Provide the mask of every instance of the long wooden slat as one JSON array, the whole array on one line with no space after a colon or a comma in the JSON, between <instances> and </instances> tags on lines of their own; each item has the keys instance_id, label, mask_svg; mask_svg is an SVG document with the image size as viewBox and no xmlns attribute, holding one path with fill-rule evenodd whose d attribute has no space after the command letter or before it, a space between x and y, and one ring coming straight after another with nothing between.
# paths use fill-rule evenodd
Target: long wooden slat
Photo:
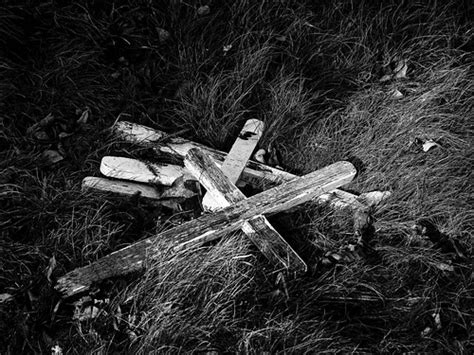
<instances>
[{"instance_id":1,"label":"long wooden slat","mask_svg":"<svg viewBox=\"0 0 474 355\"><path fill-rule=\"evenodd\" d=\"M161 195L156 189L151 186L144 184L126 181L120 181L97 177L85 177L82 182L82 190L93 190L105 192L109 192L120 195L130 196L138 194L142 197L148 199L157 200L161 199Z\"/></svg>"},{"instance_id":2,"label":"long wooden slat","mask_svg":"<svg viewBox=\"0 0 474 355\"><path fill-rule=\"evenodd\" d=\"M245 124L226 157L220 169L234 185L237 183L246 165L257 145L263 133L264 125L262 121L254 119L249 119ZM205 211L211 211L222 207L211 198L209 194L205 194L202 201L202 205Z\"/></svg>"},{"instance_id":3,"label":"long wooden slat","mask_svg":"<svg viewBox=\"0 0 474 355\"><path fill-rule=\"evenodd\" d=\"M119 121L113 128L114 132L123 139L128 142L148 146L152 146L157 153L167 153L179 158L183 159L189 150L193 148L198 148L202 150L218 163L225 161L226 153L207 147L201 144L177 137L167 137L166 133L141 125L125 121ZM254 161L249 161L241 176L242 181L256 188L260 188L264 189L289 181L298 176ZM320 196L316 201L321 204L327 204L335 209L352 208L361 208L362 206L356 199L356 195L337 189Z\"/></svg>"},{"instance_id":4,"label":"long wooden slat","mask_svg":"<svg viewBox=\"0 0 474 355\"><path fill-rule=\"evenodd\" d=\"M59 279L55 288L66 296L70 296L86 290L92 283L107 278L141 270L144 266L147 258L154 258L163 253L163 245L171 245L175 251L195 247L209 241L217 239L242 227L243 222L258 215L269 215L284 211L312 200L318 196L350 182L356 174L356 170L351 163L342 161L270 189L211 214L207 214L149 238L140 241L106 256L89 265L73 270Z\"/></svg>"},{"instance_id":5,"label":"long wooden slat","mask_svg":"<svg viewBox=\"0 0 474 355\"><path fill-rule=\"evenodd\" d=\"M295 270L297 273L306 272L307 268L306 264L277 231L275 230L264 216L260 215L244 222L242 229L259 250L274 264L279 268ZM208 192L211 196L212 200L217 202L222 207L226 207L246 199L246 197L216 165L213 161L200 150L196 148L189 151L184 161L185 166L189 172L195 176Z\"/></svg>"},{"instance_id":6,"label":"long wooden slat","mask_svg":"<svg viewBox=\"0 0 474 355\"><path fill-rule=\"evenodd\" d=\"M135 159L111 156L104 156L101 161L100 170L103 175L114 178L146 183L158 184L163 185L170 186L174 183L176 179L184 175L186 171L181 167L176 165L164 164L155 164L142 161Z\"/></svg>"},{"instance_id":7,"label":"long wooden slat","mask_svg":"<svg viewBox=\"0 0 474 355\"><path fill-rule=\"evenodd\" d=\"M146 184L119 180L114 180L98 177L87 177L83 179L82 186L82 190L89 190L114 194L120 196L126 196L130 197L134 195L139 194L141 198L154 205L159 206L163 206L178 211L182 211L183 201L192 198L195 194L188 190L180 186L174 186L164 189L162 193L158 192L156 188Z\"/></svg>"}]
</instances>

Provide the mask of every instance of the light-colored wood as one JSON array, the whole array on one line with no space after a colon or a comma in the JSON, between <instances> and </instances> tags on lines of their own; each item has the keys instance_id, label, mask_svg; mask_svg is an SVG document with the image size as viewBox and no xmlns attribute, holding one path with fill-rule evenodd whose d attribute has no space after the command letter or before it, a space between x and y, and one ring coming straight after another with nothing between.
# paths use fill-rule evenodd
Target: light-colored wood
<instances>
[{"instance_id":1,"label":"light-colored wood","mask_svg":"<svg viewBox=\"0 0 474 355\"><path fill-rule=\"evenodd\" d=\"M259 141L263 133L264 125L262 121L254 119L249 119L245 124L221 166L221 170L233 184L236 184L239 179ZM212 211L222 207L222 206L213 199L210 194L205 194L202 201L202 205L205 211Z\"/></svg>"},{"instance_id":2,"label":"light-colored wood","mask_svg":"<svg viewBox=\"0 0 474 355\"><path fill-rule=\"evenodd\" d=\"M111 156L106 156L101 160L100 170L103 175L114 178L133 181L137 182L157 184L171 186L175 180L185 174L185 170L181 166L166 164L155 164L142 161L135 159Z\"/></svg>"},{"instance_id":3,"label":"light-colored wood","mask_svg":"<svg viewBox=\"0 0 474 355\"><path fill-rule=\"evenodd\" d=\"M270 224L264 216L257 216L248 221L245 221L242 227L243 231L262 253L265 256L279 268L289 269L299 272L306 272L307 268L306 264L284 239ZM194 175L209 193L214 201L221 207L227 207L246 199L245 195L232 183L208 156L200 150L196 148L189 151L184 161L185 166L190 173Z\"/></svg>"},{"instance_id":4,"label":"light-colored wood","mask_svg":"<svg viewBox=\"0 0 474 355\"><path fill-rule=\"evenodd\" d=\"M114 180L98 177L87 177L83 179L82 186L82 190L92 190L100 192L110 193L121 196L132 196L138 194L149 203L158 206L163 206L176 211L183 211L183 205L186 200L193 198L196 194L195 192L191 191L184 186L183 178L178 178L171 187L164 187L161 193L157 191L157 189L149 185L145 184L119 180Z\"/></svg>"},{"instance_id":5,"label":"light-colored wood","mask_svg":"<svg viewBox=\"0 0 474 355\"><path fill-rule=\"evenodd\" d=\"M108 255L86 266L74 270L59 278L55 288L65 296L71 296L88 289L92 283L108 278L140 270L144 267L147 259L157 257L171 246L174 251L196 247L211 240L215 240L241 228L245 221L259 215L269 215L284 211L312 200L318 196L350 182L356 174L356 169L348 162L343 161L333 164L322 169L285 183L246 199L212 214L207 214L163 232L155 236L142 240Z\"/></svg>"},{"instance_id":6,"label":"light-colored wood","mask_svg":"<svg viewBox=\"0 0 474 355\"><path fill-rule=\"evenodd\" d=\"M104 178L96 177L87 177L83 179L82 186L82 190L95 190L99 191L115 193L116 194L130 196L138 194L142 197L149 199L157 200L161 199L161 194L154 188L149 185L131 182L114 180Z\"/></svg>"},{"instance_id":7,"label":"light-colored wood","mask_svg":"<svg viewBox=\"0 0 474 355\"><path fill-rule=\"evenodd\" d=\"M177 137L167 138L165 133L148 127L125 121L121 121L116 123L113 129L116 134L126 141L145 146L152 146L157 153L167 153L175 157L184 158L188 151L193 148L199 148L211 156L218 164L225 160L226 154L222 152L182 138ZM298 176L254 161L248 161L247 165L243 172L239 181L244 182L256 188L266 189L290 180ZM336 190L322 195L315 201L320 204L326 204L335 209L358 208L362 205L356 199L356 195L340 190Z\"/></svg>"},{"instance_id":8,"label":"light-colored wood","mask_svg":"<svg viewBox=\"0 0 474 355\"><path fill-rule=\"evenodd\" d=\"M292 270L296 273L305 273L307 270L307 265L295 251L274 228L263 215L258 215L246 221L242 226L242 231L253 241L260 251L264 255L275 265L279 266L287 270Z\"/></svg>"}]
</instances>

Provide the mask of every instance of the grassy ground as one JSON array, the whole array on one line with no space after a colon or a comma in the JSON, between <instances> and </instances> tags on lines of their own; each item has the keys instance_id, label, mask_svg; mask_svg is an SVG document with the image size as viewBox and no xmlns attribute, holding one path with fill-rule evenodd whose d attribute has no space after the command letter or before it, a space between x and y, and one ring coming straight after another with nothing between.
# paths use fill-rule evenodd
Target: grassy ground
<instances>
[{"instance_id":1,"label":"grassy ground","mask_svg":"<svg viewBox=\"0 0 474 355\"><path fill-rule=\"evenodd\" d=\"M123 1L10 1L0 4L0 201L1 255L0 294L12 297L0 303L0 330L3 335L0 353L47 353L57 345L70 354L122 352L137 353L223 352L352 353L472 353L474 349L472 250L474 214L472 200L474 74L473 69L473 9L467 2L349 1ZM168 226L180 219L136 200L113 199L80 192L81 178L98 174L100 158L109 153L136 154L115 140L108 130L117 119L126 119L170 132L227 151L237 132L247 118L259 118L267 123L262 145L274 144L282 155L281 163L288 171L303 174L345 158L357 164L359 176L346 188L354 192L389 189L394 195L372 212L377 228L372 245L378 252L377 258L359 258L326 264L320 263L325 253L343 253L354 238L350 213L310 206L272 221L305 259L312 270L304 277L282 280L241 234L230 237L214 247L154 260L143 276L106 281L92 292L102 315L90 321L72 320L73 300L63 300L53 291L54 278ZM445 253L414 233L411 225L424 218L466 250L464 259ZM407 77L379 82L402 59L407 60ZM57 150L65 159L50 165L45 150ZM421 144L431 138L440 145L424 153ZM209 14L199 15L198 7L209 4ZM86 110L90 114L86 122L77 121ZM404 95L399 100L392 97L395 88Z\"/></svg>"}]
</instances>

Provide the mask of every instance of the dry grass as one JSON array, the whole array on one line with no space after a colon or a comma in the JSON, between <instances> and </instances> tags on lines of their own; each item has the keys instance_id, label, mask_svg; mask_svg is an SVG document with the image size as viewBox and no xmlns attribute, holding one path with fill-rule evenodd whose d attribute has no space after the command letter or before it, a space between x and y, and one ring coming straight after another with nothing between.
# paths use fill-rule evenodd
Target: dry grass
<instances>
[{"instance_id":1,"label":"dry grass","mask_svg":"<svg viewBox=\"0 0 474 355\"><path fill-rule=\"evenodd\" d=\"M5 1L0 7L0 245L1 261L0 293L13 295L12 301L0 303L2 353L47 353L56 344L69 353L184 353L189 352L314 353L470 353L474 352L472 301L472 252L474 211L472 207L473 106L474 100L472 8L464 1L414 3L390 1L378 6L361 1L303 1L255 2L239 1L210 2L210 15L197 15L198 2L162 1L74 2L64 1L42 3ZM261 145L278 147L283 167L300 175L345 158L358 166L359 176L346 188L359 193L376 189L392 191L392 197L372 212L377 224L372 255L329 264L320 262L327 253L347 253L347 246L355 241L350 214L309 206L301 211L274 218L272 222L303 256L312 270L302 278L284 280L240 234L212 246L151 261L145 274L106 281L92 290L92 299L103 300L101 316L85 323L70 319L74 310L71 300L62 301L52 288L55 277L178 222L183 218L148 206L138 199L120 200L80 192L80 182L86 175L97 175L101 156L114 152L129 155L139 154L114 140L107 130L119 116L173 133L179 131L187 138L227 151L246 118L261 118L267 126ZM418 219L427 219L465 249L469 260L459 260L413 234L412 226ZM407 78L378 82L401 59L408 59ZM39 139L27 130L51 113L55 120L43 128L48 139ZM51 167L41 156L46 149L60 150L66 159ZM440 146L424 153L420 143L433 138ZM87 107L91 111L87 124L76 121ZM169 32L170 39L159 38L160 28ZM395 88L405 96L393 99ZM452 265L453 271L442 270L443 265Z\"/></svg>"}]
</instances>

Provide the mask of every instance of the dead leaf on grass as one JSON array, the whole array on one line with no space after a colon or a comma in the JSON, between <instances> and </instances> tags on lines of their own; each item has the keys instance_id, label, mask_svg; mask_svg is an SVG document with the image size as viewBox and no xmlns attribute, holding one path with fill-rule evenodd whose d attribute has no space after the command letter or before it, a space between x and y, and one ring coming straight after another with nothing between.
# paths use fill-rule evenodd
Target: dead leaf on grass
<instances>
[{"instance_id":1,"label":"dead leaf on grass","mask_svg":"<svg viewBox=\"0 0 474 355\"><path fill-rule=\"evenodd\" d=\"M404 97L403 93L401 93L398 89L394 89L391 93L391 97L395 99L400 99Z\"/></svg>"},{"instance_id":2,"label":"dead leaf on grass","mask_svg":"<svg viewBox=\"0 0 474 355\"><path fill-rule=\"evenodd\" d=\"M46 276L49 283L52 283L51 277L52 273L56 267L57 264L54 255L49 259L49 263L46 272Z\"/></svg>"},{"instance_id":3,"label":"dead leaf on grass","mask_svg":"<svg viewBox=\"0 0 474 355\"><path fill-rule=\"evenodd\" d=\"M78 124L86 124L89 118L90 114L90 110L87 106L86 109L82 112L80 118L76 120Z\"/></svg>"},{"instance_id":4,"label":"dead leaf on grass","mask_svg":"<svg viewBox=\"0 0 474 355\"><path fill-rule=\"evenodd\" d=\"M210 7L207 5L203 5L205 6L200 6L197 10L197 14L200 16L205 16L210 14Z\"/></svg>"},{"instance_id":5,"label":"dead leaf on grass","mask_svg":"<svg viewBox=\"0 0 474 355\"><path fill-rule=\"evenodd\" d=\"M164 43L169 40L170 37L170 33L166 30L162 28L157 27L156 30L158 34L158 38L160 43Z\"/></svg>"},{"instance_id":6,"label":"dead leaf on grass","mask_svg":"<svg viewBox=\"0 0 474 355\"><path fill-rule=\"evenodd\" d=\"M394 77L398 79L405 78L406 78L406 74L408 69L407 61L406 59L402 59L400 60L399 60L396 67L393 72L394 72Z\"/></svg>"},{"instance_id":7,"label":"dead leaf on grass","mask_svg":"<svg viewBox=\"0 0 474 355\"><path fill-rule=\"evenodd\" d=\"M0 294L0 304L9 302L13 300L14 298L14 296L8 293L4 293Z\"/></svg>"},{"instance_id":8,"label":"dead leaf on grass","mask_svg":"<svg viewBox=\"0 0 474 355\"><path fill-rule=\"evenodd\" d=\"M424 152L427 152L433 148L441 146L432 139L428 139L430 140L425 141L422 146Z\"/></svg>"},{"instance_id":9,"label":"dead leaf on grass","mask_svg":"<svg viewBox=\"0 0 474 355\"><path fill-rule=\"evenodd\" d=\"M42 157L49 165L53 165L63 160L64 160L64 158L58 151L54 150L47 150L42 153Z\"/></svg>"},{"instance_id":10,"label":"dead leaf on grass","mask_svg":"<svg viewBox=\"0 0 474 355\"><path fill-rule=\"evenodd\" d=\"M30 135L31 135L37 131L41 128L44 128L50 126L55 120L54 116L50 113L49 114L38 122L27 129L27 134Z\"/></svg>"},{"instance_id":11,"label":"dead leaf on grass","mask_svg":"<svg viewBox=\"0 0 474 355\"><path fill-rule=\"evenodd\" d=\"M254 159L259 162L265 164L266 164L265 156L266 154L266 150L264 149L259 149L254 155Z\"/></svg>"},{"instance_id":12,"label":"dead leaf on grass","mask_svg":"<svg viewBox=\"0 0 474 355\"><path fill-rule=\"evenodd\" d=\"M63 351L62 348L58 345L56 345L51 348L51 354L54 355L63 355Z\"/></svg>"},{"instance_id":13,"label":"dead leaf on grass","mask_svg":"<svg viewBox=\"0 0 474 355\"><path fill-rule=\"evenodd\" d=\"M385 74L387 75L381 76L383 77L379 79L379 82L384 83L382 82L387 82L391 80L393 76L392 74Z\"/></svg>"}]
</instances>

